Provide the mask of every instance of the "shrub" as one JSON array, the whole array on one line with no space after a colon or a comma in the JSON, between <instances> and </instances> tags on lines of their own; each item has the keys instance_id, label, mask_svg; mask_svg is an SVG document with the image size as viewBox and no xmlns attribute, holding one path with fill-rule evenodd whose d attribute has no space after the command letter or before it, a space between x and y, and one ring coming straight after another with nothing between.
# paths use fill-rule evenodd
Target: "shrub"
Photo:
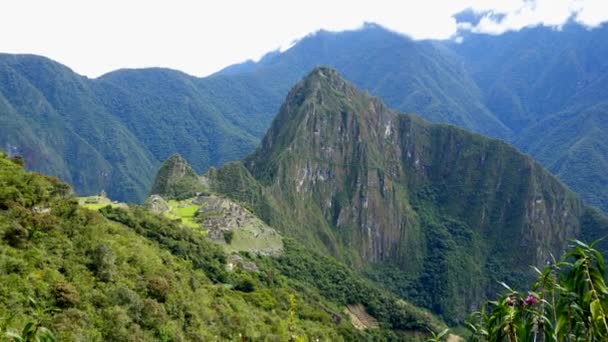
<instances>
[{"instance_id":1,"label":"shrub","mask_svg":"<svg viewBox=\"0 0 608 342\"><path fill-rule=\"evenodd\" d=\"M112 250L105 244L101 244L96 247L91 253L91 261L89 265L90 268L94 273L101 281L108 282L112 280L114 270L115 266L114 264L115 260Z\"/></svg>"},{"instance_id":2,"label":"shrub","mask_svg":"<svg viewBox=\"0 0 608 342\"><path fill-rule=\"evenodd\" d=\"M224 239L227 244L231 244L232 241L234 236L234 231L232 231L228 230L223 232Z\"/></svg>"},{"instance_id":3,"label":"shrub","mask_svg":"<svg viewBox=\"0 0 608 342\"><path fill-rule=\"evenodd\" d=\"M256 287L256 283L254 279L250 276L246 274L242 274L237 281L234 287L235 290L242 292L249 293L255 291Z\"/></svg>"},{"instance_id":4,"label":"shrub","mask_svg":"<svg viewBox=\"0 0 608 342\"><path fill-rule=\"evenodd\" d=\"M608 341L608 291L605 281L605 265L603 255L594 248L594 244L588 245L582 242L575 240L571 246L571 251L564 255L561 261L547 266L543 270L535 269L539 276L531 291L520 293L503 284L508 292L497 301L486 302L480 311L472 314L468 319L467 326L472 333L471 341Z\"/></svg>"},{"instance_id":5,"label":"shrub","mask_svg":"<svg viewBox=\"0 0 608 342\"><path fill-rule=\"evenodd\" d=\"M29 235L28 229L23 228L19 223L15 223L8 226L5 230L3 238L11 247L18 248L22 248L27 242Z\"/></svg>"},{"instance_id":6,"label":"shrub","mask_svg":"<svg viewBox=\"0 0 608 342\"><path fill-rule=\"evenodd\" d=\"M78 291L72 284L68 283L60 283L55 286L54 290L54 294L57 306L64 308L72 307L78 305L80 302L80 295Z\"/></svg>"},{"instance_id":7,"label":"shrub","mask_svg":"<svg viewBox=\"0 0 608 342\"><path fill-rule=\"evenodd\" d=\"M168 296L172 291L171 284L164 278L159 276L150 277L147 281L147 287L149 295L160 302L165 302Z\"/></svg>"}]
</instances>

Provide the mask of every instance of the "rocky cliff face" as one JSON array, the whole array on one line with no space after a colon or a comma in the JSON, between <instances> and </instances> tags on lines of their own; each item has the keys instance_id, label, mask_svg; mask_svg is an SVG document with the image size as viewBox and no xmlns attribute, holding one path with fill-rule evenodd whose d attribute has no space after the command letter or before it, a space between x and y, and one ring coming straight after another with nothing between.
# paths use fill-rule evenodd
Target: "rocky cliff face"
<instances>
[{"instance_id":1,"label":"rocky cliff face","mask_svg":"<svg viewBox=\"0 0 608 342\"><path fill-rule=\"evenodd\" d=\"M450 126L430 124L415 116L397 114L378 100L358 91L332 69L317 68L291 91L259 148L244 161L244 166L233 164L208 173L211 187L250 204L263 219L314 248L320 248L359 268L370 270L371 275L401 294L413 299L450 319L458 320L483 295L493 292L496 280L525 283L530 265L540 265L561 252L569 238L585 236L582 232L608 231L606 224L593 219L580 220L589 211L576 196L534 161L503 142L489 139Z\"/></svg>"},{"instance_id":2,"label":"rocky cliff face","mask_svg":"<svg viewBox=\"0 0 608 342\"><path fill-rule=\"evenodd\" d=\"M508 239L508 234L521 237L517 242L504 241L500 244L537 245L532 255L532 263L541 261L562 247L567 236L575 236L579 229L578 219L584 210L579 200L533 160L501 142L484 138L449 126L429 124L414 116L397 114L379 101L356 90L331 69L319 68L293 89L260 149L246 160L246 166L256 178L264 180L278 196L295 206L308 201L316 204L331 227L343 235L341 243L357 246L357 251L365 261L375 262L399 258L404 251L409 260L412 247L422 240L417 214L412 208L413 202L428 202L445 214L463 221L472 229L487 237ZM430 191L429 198L421 198Z\"/></svg>"}]
</instances>

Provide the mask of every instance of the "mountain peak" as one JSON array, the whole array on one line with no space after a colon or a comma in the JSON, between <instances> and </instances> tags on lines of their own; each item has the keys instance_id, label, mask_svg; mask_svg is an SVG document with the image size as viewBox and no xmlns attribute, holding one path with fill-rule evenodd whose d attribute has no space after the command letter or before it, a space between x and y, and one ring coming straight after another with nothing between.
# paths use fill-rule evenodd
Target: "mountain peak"
<instances>
[{"instance_id":1,"label":"mountain peak","mask_svg":"<svg viewBox=\"0 0 608 342\"><path fill-rule=\"evenodd\" d=\"M178 153L173 153L161 166L157 174L150 192L151 195L160 195L166 198L173 199L192 197L197 192L204 192L205 189L198 176L188 162Z\"/></svg>"},{"instance_id":2,"label":"mountain peak","mask_svg":"<svg viewBox=\"0 0 608 342\"><path fill-rule=\"evenodd\" d=\"M245 166L258 184L251 187L249 199L269 194L272 198L262 201L259 210L273 222L288 235L292 234L312 248L320 248L357 266L381 264L396 266L400 274L416 283L424 284L431 308L451 319L464 319L461 313L483 295L495 292L492 276L485 275L482 270L495 268L497 262L515 271L500 276L512 283L528 278L528 265L542 265L553 255L561 253L569 237L587 239L607 231L608 227L599 220L590 219L588 210L576 196L532 159L503 142L482 137L451 126L430 124L412 115L399 115L377 99L357 90L332 69L317 67L292 89L258 150L245 160ZM233 179L235 172L226 170L226 175L215 179ZM457 278L452 274L472 274L470 278ZM268 214L276 203L276 214ZM447 267L448 272L436 272ZM252 183L251 178L241 183Z\"/></svg>"},{"instance_id":3,"label":"mountain peak","mask_svg":"<svg viewBox=\"0 0 608 342\"><path fill-rule=\"evenodd\" d=\"M312 70L306 78L313 77L336 77L342 79L342 78L337 71L333 68L325 66L317 66Z\"/></svg>"},{"instance_id":4,"label":"mountain peak","mask_svg":"<svg viewBox=\"0 0 608 342\"><path fill-rule=\"evenodd\" d=\"M323 156L329 160L341 160L347 156L339 156L332 151L353 152L360 145L369 145L371 150L378 151L386 143L385 139L394 129L393 125L396 121L397 114L385 106L380 100L360 91L342 77L335 69L320 66L315 68L304 78L292 88L258 150L247 159L250 165L265 168L265 164L284 152L294 153L309 156Z\"/></svg>"},{"instance_id":5,"label":"mountain peak","mask_svg":"<svg viewBox=\"0 0 608 342\"><path fill-rule=\"evenodd\" d=\"M327 88L333 88L339 91L346 91L348 87L351 93L358 92L355 87L343 78L338 72L338 71L330 67L324 66L317 66L297 84L292 89L290 95L294 92L299 92L301 97L302 92L309 94L312 92L325 91L330 89ZM291 100L289 94L287 101Z\"/></svg>"}]
</instances>

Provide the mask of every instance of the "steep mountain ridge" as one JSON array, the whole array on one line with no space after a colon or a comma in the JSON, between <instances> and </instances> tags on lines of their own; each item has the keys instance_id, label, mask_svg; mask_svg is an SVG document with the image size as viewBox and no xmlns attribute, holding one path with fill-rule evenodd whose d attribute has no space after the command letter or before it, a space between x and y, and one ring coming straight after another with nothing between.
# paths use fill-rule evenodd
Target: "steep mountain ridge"
<instances>
[{"instance_id":1,"label":"steep mountain ridge","mask_svg":"<svg viewBox=\"0 0 608 342\"><path fill-rule=\"evenodd\" d=\"M0 119L7 124L1 126L0 145L6 148L9 153L22 155L29 167L60 176L82 192L94 193L106 188L111 179L125 192L133 192L136 197L142 186L147 185L150 180L134 171L134 164L142 171L152 170L155 165L150 162L150 156L128 130L99 103L87 79L77 75L67 68L44 58L27 55L22 56L2 55L0 59L0 90L3 109ZM117 161L123 161L123 167L113 166Z\"/></svg>"},{"instance_id":2,"label":"steep mountain ridge","mask_svg":"<svg viewBox=\"0 0 608 342\"><path fill-rule=\"evenodd\" d=\"M10 153L23 155L31 169L54 174L71 183L80 194L91 194L106 189L112 198L139 202L143 200L152 181L155 168L172 153L178 152L191 162L197 172L241 158L251 152L266 131L290 87L316 65L328 65L336 68L356 85L383 99L396 110L417 113L430 121L448 123L511 142L540 161L588 202L605 210L608 193L600 185L607 182L605 144L600 141L577 145L575 154L563 141L588 141L589 130L577 129L575 135L560 118L568 112L574 121L584 121L585 112L598 109L606 97L607 25L590 30L571 23L557 31L546 27L529 28L496 36L465 34L462 44L443 41L415 41L371 23L358 30L339 32L320 31L302 39L288 50L271 52L259 61L236 65L209 77L198 78L168 69L118 70L93 80L77 75L67 68L41 57L20 55L0 55L0 145Z\"/></svg>"},{"instance_id":3,"label":"steep mountain ridge","mask_svg":"<svg viewBox=\"0 0 608 342\"><path fill-rule=\"evenodd\" d=\"M249 63L247 67L239 68L234 66L226 72L220 71L215 76L233 75L236 67L242 77L270 81L285 94L291 86L317 66L321 65L336 68L359 88L367 90L372 94L381 97L390 106L398 110L416 112L430 121L450 123L491 136L506 138L512 133L482 104L480 91L462 66L461 62L454 53L436 42L426 41L417 41L374 24L367 24L360 30L337 32L319 31L300 40L291 48L281 53L271 53L256 64Z\"/></svg>"},{"instance_id":4,"label":"steep mountain ridge","mask_svg":"<svg viewBox=\"0 0 608 342\"><path fill-rule=\"evenodd\" d=\"M583 237L590 231L599 234L608 232L608 226L581 203L580 199L534 161L507 144L464 131L451 126L430 124L415 116L398 114L388 108L379 100L357 90L331 68L317 68L291 90L260 147L241 164L234 163L206 174L211 188L247 204L272 226L298 239L312 248L323 250L360 269L394 267L392 275L401 279L393 283L387 281L394 291L410 298L451 320L457 320L483 296L493 292L497 279L520 283L527 281L529 264L542 265L563 250L568 238ZM374 273L379 278L390 276Z\"/></svg>"},{"instance_id":5,"label":"steep mountain ridge","mask_svg":"<svg viewBox=\"0 0 608 342\"><path fill-rule=\"evenodd\" d=\"M359 31L334 33L322 31L301 40L290 49L280 53L273 53L256 63L229 67L227 73L234 75L236 70L245 77L271 80L279 83L283 80L295 81L296 70L302 75L317 64L333 66L359 87L381 97L391 107L401 111L414 112L431 121L452 124L512 143L539 160L588 202L605 210L608 195L602 186L607 180L605 160L608 156L603 143L578 145L576 154L563 144L564 140L576 141L583 140L594 132L578 129L574 132L559 116L567 111L574 122L583 121L588 111L599 106L606 98L606 55L608 51L608 24L590 29L571 22L558 30L542 26L496 35L462 33L464 41L413 42L406 38L375 25L368 25Z\"/></svg>"},{"instance_id":6,"label":"steep mountain ridge","mask_svg":"<svg viewBox=\"0 0 608 342\"><path fill-rule=\"evenodd\" d=\"M462 44L449 44L449 48L460 54L462 62L482 91L484 104L506 125L516 133L511 142L538 160L584 198L586 202L608 211L608 175L605 171L608 166L608 147L601 136L605 134L606 99L608 95L607 61L608 49L608 24L591 29L569 22L559 30L542 27L527 28L497 36L475 35L465 36Z\"/></svg>"}]
</instances>

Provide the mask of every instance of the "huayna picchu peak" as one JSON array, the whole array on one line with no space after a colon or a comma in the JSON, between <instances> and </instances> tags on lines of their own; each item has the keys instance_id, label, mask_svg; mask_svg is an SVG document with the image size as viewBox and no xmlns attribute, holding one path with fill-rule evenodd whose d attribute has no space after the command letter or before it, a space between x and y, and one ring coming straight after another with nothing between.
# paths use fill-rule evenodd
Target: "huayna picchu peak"
<instances>
[{"instance_id":1,"label":"huayna picchu peak","mask_svg":"<svg viewBox=\"0 0 608 342\"><path fill-rule=\"evenodd\" d=\"M342 260L405 297L454 322L461 320L469 309L479 304L483 297L496 293L498 280L522 285L531 279L530 265L540 266L563 251L569 239L578 237L589 241L608 233L607 220L595 210L584 205L578 197L535 161L502 141L494 140L447 125L429 123L414 115L399 114L385 106L380 100L358 90L331 68L318 67L291 90L258 149L241 163L231 163L218 170L212 169L206 174L210 187L248 205L271 226L313 248Z\"/></svg>"}]
</instances>

